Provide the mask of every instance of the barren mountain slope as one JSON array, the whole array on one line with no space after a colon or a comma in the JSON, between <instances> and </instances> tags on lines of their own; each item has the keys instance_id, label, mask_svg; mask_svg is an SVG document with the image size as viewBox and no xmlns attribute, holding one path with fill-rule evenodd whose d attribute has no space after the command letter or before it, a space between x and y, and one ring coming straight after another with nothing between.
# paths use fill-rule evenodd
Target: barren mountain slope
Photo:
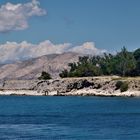
<instances>
[{"instance_id":1,"label":"barren mountain slope","mask_svg":"<svg viewBox=\"0 0 140 140\"><path fill-rule=\"evenodd\" d=\"M0 78L1 80L6 79L37 79L40 75L43 70L49 72L54 78L58 77L59 73L64 69L68 67L68 63L73 62L78 60L79 54L75 53L66 53L62 54L55 54L47 55L32 59L21 62L14 63L12 64L8 64L0 66Z\"/></svg>"}]
</instances>

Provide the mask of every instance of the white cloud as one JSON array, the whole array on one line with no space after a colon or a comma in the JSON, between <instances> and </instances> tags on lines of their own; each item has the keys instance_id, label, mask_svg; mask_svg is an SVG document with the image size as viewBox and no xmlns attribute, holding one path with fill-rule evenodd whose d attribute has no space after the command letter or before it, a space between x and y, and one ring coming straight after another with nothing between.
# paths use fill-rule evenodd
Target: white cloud
<instances>
[{"instance_id":1,"label":"white cloud","mask_svg":"<svg viewBox=\"0 0 140 140\"><path fill-rule=\"evenodd\" d=\"M99 55L105 52L106 52L106 50L102 50L95 47L95 43L93 42L86 42L80 46L73 47L71 50L73 52L78 52L82 54L88 54L95 55Z\"/></svg>"},{"instance_id":2,"label":"white cloud","mask_svg":"<svg viewBox=\"0 0 140 140\"><path fill-rule=\"evenodd\" d=\"M45 10L40 8L39 5L40 5L39 1L35 0L31 0L33 1L23 4L20 3L16 4L9 3L9 2L4 5L3 4L0 8L0 32L8 32L14 30L23 30L27 28L28 28L28 19L33 16L41 16L46 14L46 12Z\"/></svg>"},{"instance_id":3,"label":"white cloud","mask_svg":"<svg viewBox=\"0 0 140 140\"><path fill-rule=\"evenodd\" d=\"M6 42L5 44L1 44L0 47L0 63L10 62L23 60L31 58L35 58L43 55L52 54L60 54L66 52L75 52L85 54L89 54L96 55L101 54L105 51L96 48L93 42L87 42L82 45L78 46L71 46L73 45L69 43L59 44L54 44L50 41L49 40L45 40L45 41L38 43L40 44L35 44L29 43L25 41L21 42L22 43L12 42Z\"/></svg>"}]
</instances>

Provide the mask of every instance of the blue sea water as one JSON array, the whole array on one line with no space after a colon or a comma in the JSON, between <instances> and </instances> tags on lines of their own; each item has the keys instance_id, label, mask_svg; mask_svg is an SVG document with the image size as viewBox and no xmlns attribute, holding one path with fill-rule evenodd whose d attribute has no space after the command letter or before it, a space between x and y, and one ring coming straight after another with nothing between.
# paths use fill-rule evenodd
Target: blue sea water
<instances>
[{"instance_id":1,"label":"blue sea water","mask_svg":"<svg viewBox=\"0 0 140 140\"><path fill-rule=\"evenodd\" d=\"M40 97L24 96L0 96L0 140L103 140L140 140L140 98L104 97L48 97L44 96Z\"/></svg>"}]
</instances>

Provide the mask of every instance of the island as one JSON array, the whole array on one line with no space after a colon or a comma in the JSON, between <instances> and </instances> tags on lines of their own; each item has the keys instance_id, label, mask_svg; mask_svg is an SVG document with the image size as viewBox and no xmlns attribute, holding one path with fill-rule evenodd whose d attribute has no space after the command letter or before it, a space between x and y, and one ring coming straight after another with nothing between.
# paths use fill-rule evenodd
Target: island
<instances>
[{"instance_id":1,"label":"island","mask_svg":"<svg viewBox=\"0 0 140 140\"><path fill-rule=\"evenodd\" d=\"M104 53L104 55L92 56L79 56L78 60L70 63L68 62L67 63L68 66L67 69L63 69L56 74L55 73L56 77L53 77L53 69L51 74L47 71L42 71L40 76L36 78L28 79L4 79L0 81L0 95L24 95L57 96L125 96L129 97L136 96L140 96L140 49L135 50L134 52L130 52L123 46L122 50L114 55L112 54ZM32 67L27 67L27 69L24 69L25 75L28 75L25 73L31 70L29 69L33 69L32 76L35 72L33 68L34 68L36 63L34 62ZM23 70L23 65L27 65L29 63L25 62L26 63L21 63ZM72 54L64 54L65 58ZM58 57L56 56L52 56L51 58ZM21 75L21 71L17 73ZM37 67L38 65L41 63L37 63ZM41 60L39 57L39 62ZM9 69L12 66L10 65ZM45 57L43 60L47 58ZM70 61L69 59L66 61ZM29 64L31 64L32 60Z\"/></svg>"}]
</instances>

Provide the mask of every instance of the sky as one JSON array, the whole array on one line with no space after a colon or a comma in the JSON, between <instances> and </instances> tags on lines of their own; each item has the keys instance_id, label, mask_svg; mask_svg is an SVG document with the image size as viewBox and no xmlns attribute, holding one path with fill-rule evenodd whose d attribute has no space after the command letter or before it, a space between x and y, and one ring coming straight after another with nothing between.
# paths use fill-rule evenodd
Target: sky
<instances>
[{"instance_id":1,"label":"sky","mask_svg":"<svg viewBox=\"0 0 140 140\"><path fill-rule=\"evenodd\" d=\"M71 51L83 53L100 54L104 52L111 52L113 53L120 50L125 45L128 49L128 50L132 51L140 47L140 1L138 0L1 0L0 3L0 58L0 62L5 62L11 60L19 60L36 57L47 54L56 53L61 53L67 51Z\"/></svg>"}]
</instances>

